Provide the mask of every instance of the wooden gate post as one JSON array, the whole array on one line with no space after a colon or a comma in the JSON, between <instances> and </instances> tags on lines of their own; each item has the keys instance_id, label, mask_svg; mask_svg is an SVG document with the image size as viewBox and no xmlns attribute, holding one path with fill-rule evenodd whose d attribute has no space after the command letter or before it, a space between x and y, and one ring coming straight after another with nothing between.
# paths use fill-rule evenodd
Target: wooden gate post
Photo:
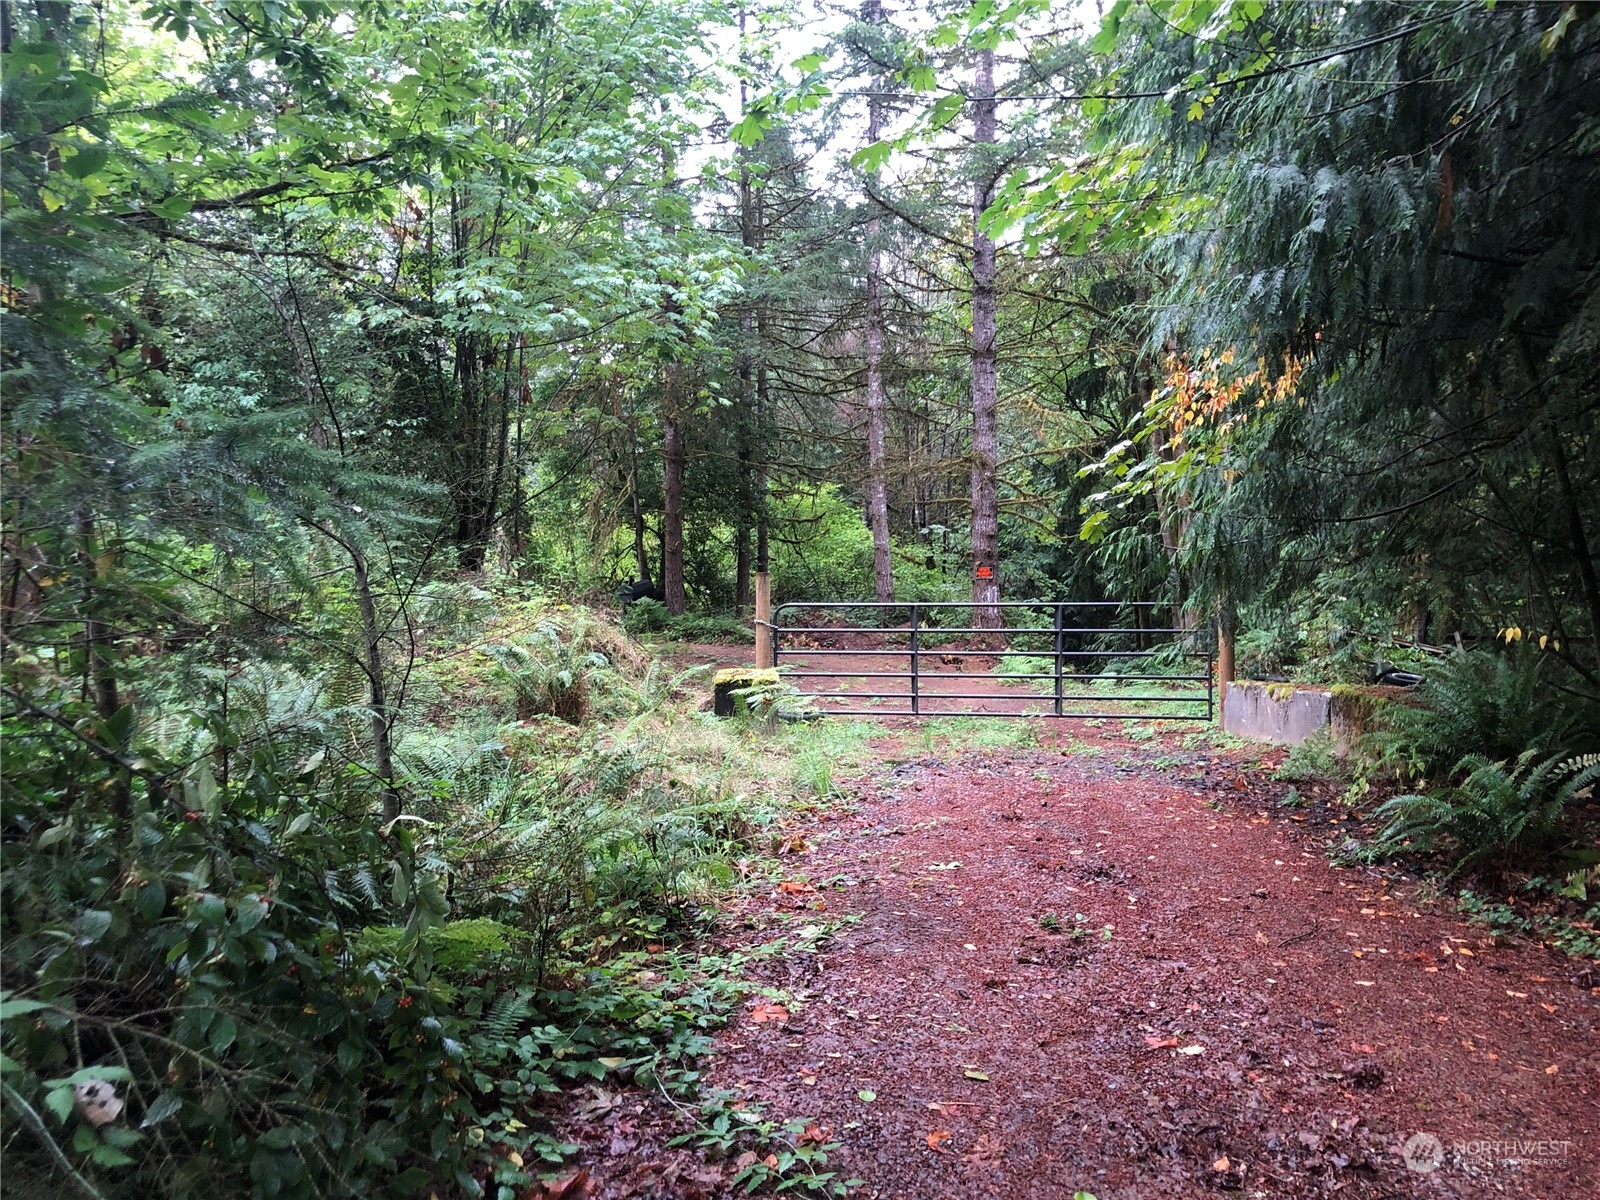
<instances>
[{"instance_id":1,"label":"wooden gate post","mask_svg":"<svg viewBox=\"0 0 1600 1200\"><path fill-rule=\"evenodd\" d=\"M1217 675L1220 693L1235 679L1235 631L1224 624L1219 624L1218 633Z\"/></svg>"},{"instance_id":2,"label":"wooden gate post","mask_svg":"<svg viewBox=\"0 0 1600 1200\"><path fill-rule=\"evenodd\" d=\"M772 616L770 574L764 570L755 575L755 608L754 621L756 645L756 666L762 669L774 667L775 662L773 648L775 633L771 624Z\"/></svg>"}]
</instances>

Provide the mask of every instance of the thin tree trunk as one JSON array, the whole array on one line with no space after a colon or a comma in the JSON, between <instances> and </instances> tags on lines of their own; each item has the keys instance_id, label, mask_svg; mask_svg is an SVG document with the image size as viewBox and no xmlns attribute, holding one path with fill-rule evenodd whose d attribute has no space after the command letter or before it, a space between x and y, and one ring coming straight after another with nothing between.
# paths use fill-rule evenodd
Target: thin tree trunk
<instances>
[{"instance_id":1,"label":"thin tree trunk","mask_svg":"<svg viewBox=\"0 0 1600 1200\"><path fill-rule=\"evenodd\" d=\"M104 572L100 554L95 544L95 525L93 517L84 509L80 509L77 524L77 558L84 572L83 590L85 669L92 693L95 711L103 719L111 718L120 708L119 690L107 641L107 630L98 616L101 606L98 594L98 583Z\"/></svg>"},{"instance_id":2,"label":"thin tree trunk","mask_svg":"<svg viewBox=\"0 0 1600 1200\"><path fill-rule=\"evenodd\" d=\"M982 229L981 218L993 199L993 167L987 148L996 143L996 105L994 97L994 51L989 48L978 53L973 89L976 172L973 188L973 283L971 364L972 384L971 495L971 538L974 568L973 589L973 625L977 628L1000 628L999 598L997 463L997 422L998 392L996 358L997 285L996 247Z\"/></svg>"},{"instance_id":3,"label":"thin tree trunk","mask_svg":"<svg viewBox=\"0 0 1600 1200\"><path fill-rule=\"evenodd\" d=\"M1578 502L1571 480L1566 452L1559 433L1552 427L1548 433L1553 455L1553 463L1561 490L1581 588L1589 611L1591 635L1594 640L1597 656L1600 657L1600 584Z\"/></svg>"},{"instance_id":4,"label":"thin tree trunk","mask_svg":"<svg viewBox=\"0 0 1600 1200\"><path fill-rule=\"evenodd\" d=\"M865 349L868 464L864 485L865 501L874 550L874 571L876 599L882 604L894 601L890 531L886 489L885 449L886 407L882 365L885 337L882 297L881 222L875 214L866 224L867 259L866 282ZM871 145L880 140L882 129L882 104L878 94L884 82L879 78L868 101L867 143ZM878 0L868 0L862 18L869 23L882 22L882 8Z\"/></svg>"},{"instance_id":5,"label":"thin tree trunk","mask_svg":"<svg viewBox=\"0 0 1600 1200\"><path fill-rule=\"evenodd\" d=\"M764 446L764 429L763 422L770 402L767 367L764 361L757 365L757 442L763 449L757 460L756 473L756 556L755 569L758 574L766 574L769 570L769 537L767 499L768 483L768 472ZM764 324L758 314L758 332Z\"/></svg>"},{"instance_id":6,"label":"thin tree trunk","mask_svg":"<svg viewBox=\"0 0 1600 1200\"><path fill-rule=\"evenodd\" d=\"M754 503L756 531L755 570L758 575L767 575L769 570L767 420L771 411L768 372L766 357L767 312L765 304L757 304L755 311L756 337L756 380L754 429L755 485ZM765 242L765 190L757 192L754 201L754 238L756 251L764 250Z\"/></svg>"},{"instance_id":7,"label":"thin tree trunk","mask_svg":"<svg viewBox=\"0 0 1600 1200\"><path fill-rule=\"evenodd\" d=\"M663 564L663 587L666 605L671 615L682 615L686 609L683 563L683 547L685 450L679 412L679 396L682 386L683 367L677 363L668 363L665 368L663 439L664 475Z\"/></svg>"},{"instance_id":8,"label":"thin tree trunk","mask_svg":"<svg viewBox=\"0 0 1600 1200\"><path fill-rule=\"evenodd\" d=\"M653 576L646 548L646 535L647 527L640 494L637 413L630 403L630 423L627 428L630 459L630 482L634 553L637 572L636 578L647 583L653 582Z\"/></svg>"},{"instance_id":9,"label":"thin tree trunk","mask_svg":"<svg viewBox=\"0 0 1600 1200\"><path fill-rule=\"evenodd\" d=\"M363 549L353 536L339 532L333 527L302 516L304 522L340 547L351 561L361 626L363 649L361 665L368 684L369 726L373 742L373 769L382 789L383 820L386 826L402 815L402 799L395 779L392 736L393 717L388 696L387 679L382 650L383 630L379 623L376 602L371 584L369 566Z\"/></svg>"},{"instance_id":10,"label":"thin tree trunk","mask_svg":"<svg viewBox=\"0 0 1600 1200\"><path fill-rule=\"evenodd\" d=\"M663 367L662 413L664 474L663 493L662 560L662 583L665 603L671 615L681 615L687 610L683 567L685 447L682 426L684 411L684 367L679 358L679 346L669 343ZM677 189L675 151L668 145L662 149L662 186L670 194ZM670 296L663 313L667 329L675 335L681 334L681 307L675 296ZM663 233L670 239L678 233L676 223L668 216L663 225Z\"/></svg>"},{"instance_id":11,"label":"thin tree trunk","mask_svg":"<svg viewBox=\"0 0 1600 1200\"><path fill-rule=\"evenodd\" d=\"M738 510L735 522L735 613L741 616L751 604L751 511L752 503L754 396L752 343L755 321L752 301L746 296L740 308L740 344L738 350L739 406L737 418L738 465ZM749 166L751 151L747 145L739 147L739 213L741 244L747 261L752 260L757 238L752 182ZM751 68L746 42L748 6L741 3L738 14L741 67ZM745 116L748 103L748 70L742 70L740 76L740 116Z\"/></svg>"},{"instance_id":12,"label":"thin tree trunk","mask_svg":"<svg viewBox=\"0 0 1600 1200\"><path fill-rule=\"evenodd\" d=\"M77 520L77 557L83 572L82 607L85 614L83 636L86 681L90 687L95 712L102 721L109 721L122 706L106 625L99 619L102 606L99 584L106 570L105 552L97 546L94 517L84 508L80 508ZM127 817L131 807L130 774L126 769L118 769L109 794L111 811L118 819ZM118 753L126 751L126 746L117 746Z\"/></svg>"},{"instance_id":13,"label":"thin tree trunk","mask_svg":"<svg viewBox=\"0 0 1600 1200\"><path fill-rule=\"evenodd\" d=\"M738 510L735 520L735 613L742 615L751 604L751 556L752 510L754 498L753 430L755 397L751 356L747 348L741 348L739 367L740 401L737 419L738 457L737 472ZM747 347L754 330L754 317L747 303L741 315L741 336Z\"/></svg>"},{"instance_id":14,"label":"thin tree trunk","mask_svg":"<svg viewBox=\"0 0 1600 1200\"><path fill-rule=\"evenodd\" d=\"M640 506L636 480L635 478L633 493L633 531L634 553L637 572L636 578L646 583L653 583L653 575L650 565L645 543L646 525Z\"/></svg>"},{"instance_id":15,"label":"thin tree trunk","mask_svg":"<svg viewBox=\"0 0 1600 1200\"><path fill-rule=\"evenodd\" d=\"M884 341L881 302L881 280L877 249L869 253L867 292L867 324L866 335L868 471L864 490L874 549L874 574L877 600L890 603L894 597L890 532L886 486L885 455L886 405L881 366ZM877 236L879 223L875 220L869 223L867 235L870 240Z\"/></svg>"},{"instance_id":16,"label":"thin tree trunk","mask_svg":"<svg viewBox=\"0 0 1600 1200\"><path fill-rule=\"evenodd\" d=\"M341 540L353 564L364 646L364 672L368 678L370 726L373 743L373 766L382 788L383 819L388 826L401 815L402 807L400 794L394 778L392 739L392 715L389 710L380 628L365 555L353 540Z\"/></svg>"}]
</instances>

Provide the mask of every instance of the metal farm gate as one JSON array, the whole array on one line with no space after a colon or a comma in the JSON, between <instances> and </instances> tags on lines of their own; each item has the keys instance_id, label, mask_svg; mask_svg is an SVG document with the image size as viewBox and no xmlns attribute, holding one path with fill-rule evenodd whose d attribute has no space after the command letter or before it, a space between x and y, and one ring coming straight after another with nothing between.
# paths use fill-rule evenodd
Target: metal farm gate
<instances>
[{"instance_id":1,"label":"metal farm gate","mask_svg":"<svg viewBox=\"0 0 1600 1200\"><path fill-rule=\"evenodd\" d=\"M1213 649L1197 640L1209 632L1155 619L1171 606L1157 602L1001 601L1003 629L975 628L970 603L792 602L777 606L772 613L772 660L824 714L858 716L970 716L1211 721L1214 712Z\"/></svg>"}]
</instances>

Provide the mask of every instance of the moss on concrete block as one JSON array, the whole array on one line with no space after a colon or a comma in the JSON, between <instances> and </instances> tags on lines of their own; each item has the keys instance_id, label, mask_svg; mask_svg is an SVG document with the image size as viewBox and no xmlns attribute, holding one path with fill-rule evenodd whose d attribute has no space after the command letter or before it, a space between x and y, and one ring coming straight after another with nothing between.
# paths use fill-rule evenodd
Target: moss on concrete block
<instances>
[{"instance_id":1,"label":"moss on concrete block","mask_svg":"<svg viewBox=\"0 0 1600 1200\"><path fill-rule=\"evenodd\" d=\"M737 711L738 701L733 693L753 688L776 687L781 684L781 677L776 668L737 667L719 670L713 677L713 710L717 716L732 716Z\"/></svg>"}]
</instances>

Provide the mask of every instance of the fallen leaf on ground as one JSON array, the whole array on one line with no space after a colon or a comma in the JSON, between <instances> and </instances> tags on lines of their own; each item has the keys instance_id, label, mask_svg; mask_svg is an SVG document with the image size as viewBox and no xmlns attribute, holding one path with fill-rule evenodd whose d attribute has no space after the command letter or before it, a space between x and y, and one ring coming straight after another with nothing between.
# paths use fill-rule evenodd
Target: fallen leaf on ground
<instances>
[{"instance_id":1,"label":"fallen leaf on ground","mask_svg":"<svg viewBox=\"0 0 1600 1200\"><path fill-rule=\"evenodd\" d=\"M786 1021L790 1015L789 1011L784 1006L773 1003L763 1003L755 1005L751 1012L751 1019L757 1023L776 1022Z\"/></svg>"},{"instance_id":2,"label":"fallen leaf on ground","mask_svg":"<svg viewBox=\"0 0 1600 1200\"><path fill-rule=\"evenodd\" d=\"M1178 1045L1178 1039L1171 1037L1164 1038L1152 1036L1147 1036L1144 1040L1147 1047L1154 1049L1167 1048L1176 1048Z\"/></svg>"},{"instance_id":3,"label":"fallen leaf on ground","mask_svg":"<svg viewBox=\"0 0 1600 1200\"><path fill-rule=\"evenodd\" d=\"M858 1099L865 1103L871 1103L875 1101L877 1097L875 1092L867 1089L858 1090Z\"/></svg>"},{"instance_id":4,"label":"fallen leaf on ground","mask_svg":"<svg viewBox=\"0 0 1600 1200\"><path fill-rule=\"evenodd\" d=\"M964 1076L969 1079L985 1082L989 1082L989 1077L986 1073L976 1070L969 1069L964 1072Z\"/></svg>"},{"instance_id":5,"label":"fallen leaf on ground","mask_svg":"<svg viewBox=\"0 0 1600 1200\"><path fill-rule=\"evenodd\" d=\"M1231 1166L1229 1159L1224 1155L1215 1160L1212 1165L1213 1171L1224 1172L1229 1171Z\"/></svg>"},{"instance_id":6,"label":"fallen leaf on ground","mask_svg":"<svg viewBox=\"0 0 1600 1200\"><path fill-rule=\"evenodd\" d=\"M589 1172L585 1169L580 1169L574 1175L561 1179L543 1181L534 1185L532 1189L523 1194L530 1200L580 1200L592 1194L592 1187L589 1180Z\"/></svg>"},{"instance_id":7,"label":"fallen leaf on ground","mask_svg":"<svg viewBox=\"0 0 1600 1200\"><path fill-rule=\"evenodd\" d=\"M779 884L779 892L790 894L801 894L814 892L815 888L811 884L801 881L784 881Z\"/></svg>"},{"instance_id":8,"label":"fallen leaf on ground","mask_svg":"<svg viewBox=\"0 0 1600 1200\"><path fill-rule=\"evenodd\" d=\"M938 1151L953 1137L950 1131L935 1130L928 1133L926 1139L928 1147L932 1150Z\"/></svg>"},{"instance_id":9,"label":"fallen leaf on ground","mask_svg":"<svg viewBox=\"0 0 1600 1200\"><path fill-rule=\"evenodd\" d=\"M1005 1145L991 1135L986 1133L980 1135L974 1144L962 1157L970 1161L981 1162L994 1162L1004 1157L1006 1150Z\"/></svg>"},{"instance_id":10,"label":"fallen leaf on ground","mask_svg":"<svg viewBox=\"0 0 1600 1200\"><path fill-rule=\"evenodd\" d=\"M1205 1052L1205 1047L1198 1044L1181 1047L1178 1052L1185 1055L1198 1055Z\"/></svg>"}]
</instances>

